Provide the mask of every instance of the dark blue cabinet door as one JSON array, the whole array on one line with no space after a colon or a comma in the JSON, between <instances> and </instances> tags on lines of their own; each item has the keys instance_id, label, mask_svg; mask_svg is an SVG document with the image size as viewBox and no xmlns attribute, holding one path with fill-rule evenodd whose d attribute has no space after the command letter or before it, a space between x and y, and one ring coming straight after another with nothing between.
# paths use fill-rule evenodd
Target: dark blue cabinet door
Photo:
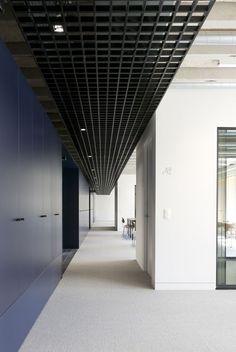
<instances>
[{"instance_id":1,"label":"dark blue cabinet door","mask_svg":"<svg viewBox=\"0 0 236 352\"><path fill-rule=\"evenodd\" d=\"M33 265L34 275L38 276L45 267L45 263L42 252L44 248L44 244L42 240L43 224L43 218L39 217L43 214L43 196L42 192L43 186L43 127L43 112L39 105L35 99L34 103L33 126L33 150L32 173L33 182L32 195L32 214L34 221L34 225L33 238L34 236L33 251L34 261Z\"/></svg>"},{"instance_id":2,"label":"dark blue cabinet door","mask_svg":"<svg viewBox=\"0 0 236 352\"><path fill-rule=\"evenodd\" d=\"M57 229L57 223L59 214L56 205L56 184L55 180L56 170L56 160L57 162L55 145L56 139L54 131L52 124L49 128L50 130L50 154L49 152L50 158L50 197L51 219L51 257L53 260L56 256L56 249Z\"/></svg>"},{"instance_id":3,"label":"dark blue cabinet door","mask_svg":"<svg viewBox=\"0 0 236 352\"><path fill-rule=\"evenodd\" d=\"M19 77L19 106L18 145L18 188L19 192L18 211L19 217L25 220L19 223L18 232L18 252L17 256L18 264L17 268L19 281L20 281L20 291L23 292L30 284L34 278L33 271L33 241L34 219L32 215L32 190L33 186L32 171L33 149L33 116L34 108L33 104L34 98L33 93L29 87L22 74L20 72Z\"/></svg>"},{"instance_id":4,"label":"dark blue cabinet door","mask_svg":"<svg viewBox=\"0 0 236 352\"><path fill-rule=\"evenodd\" d=\"M0 42L0 77L1 81L0 88L0 158L1 162L0 173L0 314L7 309L12 302L17 298L18 284L17 274L15 270L16 266L15 256L17 255L17 230L19 223L13 220L18 217L17 206L18 197L17 174L15 168L18 164L18 79L17 70L14 66L12 61L3 61L5 56L5 46Z\"/></svg>"},{"instance_id":5,"label":"dark blue cabinet door","mask_svg":"<svg viewBox=\"0 0 236 352\"><path fill-rule=\"evenodd\" d=\"M55 168L55 182L56 186L55 193L54 198L55 196L55 206L57 210L56 210L59 215L58 217L57 215L56 232L56 255L58 256L62 254L62 162L61 157L62 153L61 148L61 144L57 135L56 134L56 139L54 144L56 149L55 153L56 157Z\"/></svg>"},{"instance_id":6,"label":"dark blue cabinet door","mask_svg":"<svg viewBox=\"0 0 236 352\"><path fill-rule=\"evenodd\" d=\"M50 150L50 141L49 122L48 118L46 114L44 114L43 123L43 159L42 163L43 167L43 187L42 191L43 197L43 219L42 217L43 229L42 235L43 243L43 255L46 266L51 262L51 221L52 215L51 217L50 198L50 158L49 154Z\"/></svg>"},{"instance_id":7,"label":"dark blue cabinet door","mask_svg":"<svg viewBox=\"0 0 236 352\"><path fill-rule=\"evenodd\" d=\"M58 187L60 181L61 162L60 143L52 125L9 53L4 44L0 42L0 158L1 162L0 173L0 320L6 331L4 335L5 350L12 350L12 341L18 345L23 338L32 321L40 310L53 289L59 280L61 267L59 257L52 266L48 266L56 256L58 249L58 240L62 244L61 229L56 230L60 223L61 211L58 207L57 199L61 199L61 191ZM34 309L27 310L26 302L34 302ZM18 327L16 321L21 321L23 329ZM39 276L44 278L41 282ZM40 281L40 289L38 293L39 283ZM11 320L11 326L7 325ZM59 213L59 216L52 215Z\"/></svg>"}]
</instances>

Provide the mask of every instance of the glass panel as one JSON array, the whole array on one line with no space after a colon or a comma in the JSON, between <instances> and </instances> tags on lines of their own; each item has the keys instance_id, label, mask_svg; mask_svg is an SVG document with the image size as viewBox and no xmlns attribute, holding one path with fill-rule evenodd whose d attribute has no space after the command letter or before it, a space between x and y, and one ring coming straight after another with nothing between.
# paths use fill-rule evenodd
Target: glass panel
<instances>
[{"instance_id":1,"label":"glass panel","mask_svg":"<svg viewBox=\"0 0 236 352\"><path fill-rule=\"evenodd\" d=\"M218 205L217 240L217 286L236 286L236 129L218 129Z\"/></svg>"}]
</instances>

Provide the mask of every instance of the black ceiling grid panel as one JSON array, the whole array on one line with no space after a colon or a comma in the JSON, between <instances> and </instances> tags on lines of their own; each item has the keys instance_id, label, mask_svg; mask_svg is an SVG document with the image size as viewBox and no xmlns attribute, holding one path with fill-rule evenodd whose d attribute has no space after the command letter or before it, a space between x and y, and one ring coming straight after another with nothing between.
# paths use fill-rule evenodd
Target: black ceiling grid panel
<instances>
[{"instance_id":1,"label":"black ceiling grid panel","mask_svg":"<svg viewBox=\"0 0 236 352\"><path fill-rule=\"evenodd\" d=\"M172 25L175 19L178 9L180 5L179 1L176 6L176 10L172 15L171 22L165 34L158 54L156 59L155 57L155 65L153 66L151 75L147 85L143 93L144 93L140 104L139 105L139 109L134 120L134 122L129 133L129 137L131 136L132 132L136 122L139 115L139 112L145 99L148 99L147 95L151 82L153 82L155 78L154 77L155 72L158 67L161 56L165 43L165 41L171 31ZM154 25L155 27L152 33L147 50L147 54L151 50L151 46L153 42L154 36L157 29L160 18L161 12L162 14L163 3L162 3L158 12L157 13ZM145 68L149 58L150 58L150 54L145 56L144 63L141 73L139 76L138 83L135 90L134 98L132 103L131 110L132 112L133 105L135 101L138 90L142 82L142 78L144 73L144 68ZM119 145L118 156L120 156L118 164L118 176L120 168L122 170L127 161L123 157L123 150L127 150L125 147L122 151ZM142 125L143 124L139 124L136 133L137 135ZM196 5L192 7L192 11L187 15L190 16L194 9ZM127 147L133 150L133 146L132 144ZM136 55L136 49L133 56L133 60ZM167 68L170 61L170 58L165 68ZM137 44L139 41L139 34L136 42ZM173 56L174 50L172 50L171 56ZM156 108L154 110L150 115L151 117ZM114 153L113 155L112 162L114 159ZM129 113L128 119L131 117ZM164 73L161 73L162 78ZM159 83L162 81L159 79ZM133 63L135 61L132 61L132 65ZM122 138L124 138L124 133ZM129 142L129 138L127 139ZM141 120L145 121L144 119ZM126 126L127 129L127 123ZM132 139L135 140L135 138ZM126 144L127 146L127 140ZM121 157L120 155L121 152Z\"/></svg>"},{"instance_id":2,"label":"black ceiling grid panel","mask_svg":"<svg viewBox=\"0 0 236 352\"><path fill-rule=\"evenodd\" d=\"M178 49L179 42L181 41L189 22L189 20L196 9L198 5L198 1L192 1L192 7L188 14L182 30L177 41L175 43L171 48L167 62L165 62L165 67L161 70L157 85L149 103L149 106L144 114L147 116L152 116L156 109L166 90L174 77L170 73L171 78L164 78L171 62L176 62L176 68L178 68L182 62L186 54L184 55L178 55L179 53L175 51ZM129 133L129 137L132 136L132 132L135 125L136 127L136 120L139 115L142 105L144 100L148 98L149 89L151 85L155 80L155 74L158 69L165 47L166 40L170 34L172 29L172 25L178 21L177 16L178 11L182 1L178 1L176 5L176 11L172 14L171 23L168 28L165 34L164 39L154 66L151 73L150 78L144 92L140 106L133 124ZM130 150L134 151L132 150L136 147L131 144L130 143L129 147L127 141L125 147L122 151L120 147L118 153L119 158L119 162L117 164L117 172L118 178L129 158L124 158L124 151L127 151L128 147L128 155L130 155ZM133 102L135 101L136 95L141 81L143 70L140 75ZM160 11L157 16L157 21L154 23L157 29L159 17L162 10L163 2L160 6ZM140 130L143 132L142 128L142 124L140 124L137 129L136 134L137 136ZM154 34L156 30L155 28L150 41L150 46L152 43ZM145 124L144 129L146 126L146 121L145 116L141 121ZM150 57L147 54L145 61ZM134 142L137 138L133 138ZM146 66L144 64L143 68ZM163 80L165 84L167 85L163 84ZM197 35L197 31L195 35ZM148 52L150 48L149 46ZM164 87L164 89L160 89ZM130 139L126 139L129 141Z\"/></svg>"},{"instance_id":3,"label":"black ceiling grid panel","mask_svg":"<svg viewBox=\"0 0 236 352\"><path fill-rule=\"evenodd\" d=\"M11 5L22 32L43 75L56 104L78 151L78 155L73 155L96 193L105 194L110 193L150 119L155 111L205 19L215 0L151 1L152 0L77 0L31 1L11 0ZM60 26L60 32L56 31L55 25Z\"/></svg>"}]
</instances>

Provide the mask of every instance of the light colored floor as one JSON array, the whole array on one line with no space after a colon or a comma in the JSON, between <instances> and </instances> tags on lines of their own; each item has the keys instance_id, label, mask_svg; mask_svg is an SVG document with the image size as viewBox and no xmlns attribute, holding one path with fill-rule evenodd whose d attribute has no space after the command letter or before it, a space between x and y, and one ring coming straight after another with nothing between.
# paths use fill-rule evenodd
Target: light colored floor
<instances>
[{"instance_id":1,"label":"light colored floor","mask_svg":"<svg viewBox=\"0 0 236 352\"><path fill-rule=\"evenodd\" d=\"M92 225L92 227L115 227L115 221L113 220L107 221L103 220L105 221L100 220L102 221L95 221Z\"/></svg>"},{"instance_id":2,"label":"light colored floor","mask_svg":"<svg viewBox=\"0 0 236 352\"><path fill-rule=\"evenodd\" d=\"M19 352L206 352L236 352L236 291L166 291L156 292L150 288L148 277L139 268L134 259L134 250L129 242L124 240L116 233L101 233L91 232L80 250L75 256L58 287L40 316Z\"/></svg>"}]
</instances>

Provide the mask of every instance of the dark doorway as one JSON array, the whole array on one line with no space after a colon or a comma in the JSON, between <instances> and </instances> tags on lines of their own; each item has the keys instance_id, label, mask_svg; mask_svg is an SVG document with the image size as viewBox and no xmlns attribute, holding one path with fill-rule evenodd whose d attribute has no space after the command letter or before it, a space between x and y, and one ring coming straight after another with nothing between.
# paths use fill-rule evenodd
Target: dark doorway
<instances>
[{"instance_id":1,"label":"dark doorway","mask_svg":"<svg viewBox=\"0 0 236 352\"><path fill-rule=\"evenodd\" d=\"M63 273L64 273L71 260L79 247L79 172L78 168L73 161L65 149L63 149L62 163L63 167L63 179L62 183L63 193L62 191L63 197Z\"/></svg>"}]
</instances>

